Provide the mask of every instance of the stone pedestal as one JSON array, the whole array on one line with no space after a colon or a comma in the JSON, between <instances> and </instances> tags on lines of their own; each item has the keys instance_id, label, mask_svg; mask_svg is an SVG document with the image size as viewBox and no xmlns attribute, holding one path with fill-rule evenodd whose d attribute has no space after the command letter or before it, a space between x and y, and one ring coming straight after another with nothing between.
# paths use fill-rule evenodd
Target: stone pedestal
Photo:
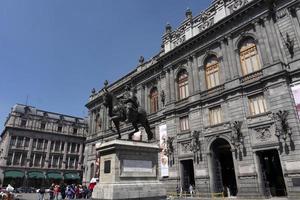
<instances>
[{"instance_id":1,"label":"stone pedestal","mask_svg":"<svg viewBox=\"0 0 300 200\"><path fill-rule=\"evenodd\" d=\"M100 155L100 173L99 182L95 187L92 195L92 199L97 200L118 200L116 199L129 200L137 199L146 200L161 200L166 198L166 191L158 179L158 156L159 148L157 144L122 140L114 140L101 144L97 144L96 148Z\"/></svg>"}]
</instances>

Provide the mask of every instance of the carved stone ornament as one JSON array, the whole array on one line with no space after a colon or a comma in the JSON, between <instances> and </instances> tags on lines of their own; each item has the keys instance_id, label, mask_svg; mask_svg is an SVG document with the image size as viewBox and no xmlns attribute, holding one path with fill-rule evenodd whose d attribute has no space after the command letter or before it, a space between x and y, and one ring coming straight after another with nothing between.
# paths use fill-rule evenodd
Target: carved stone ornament
<instances>
[{"instance_id":1,"label":"carved stone ornament","mask_svg":"<svg viewBox=\"0 0 300 200\"><path fill-rule=\"evenodd\" d=\"M232 7L233 11L235 11L239 9L247 3L247 0L234 0L233 6Z\"/></svg>"},{"instance_id":2,"label":"carved stone ornament","mask_svg":"<svg viewBox=\"0 0 300 200\"><path fill-rule=\"evenodd\" d=\"M182 142L181 145L181 149L182 153L186 153L190 152L191 147L190 149L191 143L189 142Z\"/></svg>"},{"instance_id":3,"label":"carved stone ornament","mask_svg":"<svg viewBox=\"0 0 300 200\"><path fill-rule=\"evenodd\" d=\"M201 161L202 161L201 146L200 139L199 141L200 131L193 131L192 134L191 144L190 147L190 151L194 153L194 160L195 160L198 165L200 160Z\"/></svg>"},{"instance_id":4,"label":"carved stone ornament","mask_svg":"<svg viewBox=\"0 0 300 200\"><path fill-rule=\"evenodd\" d=\"M289 114L287 110L280 110L276 113L273 113L273 115L275 122L276 131L275 135L279 138L283 138L281 139L286 140L287 138L287 136L291 136L292 134L291 128L289 126L287 118L288 114Z\"/></svg>"},{"instance_id":5,"label":"carved stone ornament","mask_svg":"<svg viewBox=\"0 0 300 200\"><path fill-rule=\"evenodd\" d=\"M256 133L256 134L255 138L259 141L263 142L271 139L272 135L270 129L270 127L261 127L263 128L259 128L255 129Z\"/></svg>"},{"instance_id":6,"label":"carved stone ornament","mask_svg":"<svg viewBox=\"0 0 300 200\"><path fill-rule=\"evenodd\" d=\"M242 121L235 121L231 123L232 134L231 141L233 145L234 145L236 149L237 148L243 143L243 136L241 131Z\"/></svg>"},{"instance_id":7,"label":"carved stone ornament","mask_svg":"<svg viewBox=\"0 0 300 200\"><path fill-rule=\"evenodd\" d=\"M173 142L175 138L176 137L168 137L166 138L168 139L164 138L163 145L164 146L167 148L163 149L163 154L167 156L169 159L169 165L171 166L175 163L174 154L174 149Z\"/></svg>"},{"instance_id":8,"label":"carved stone ornament","mask_svg":"<svg viewBox=\"0 0 300 200\"><path fill-rule=\"evenodd\" d=\"M162 90L160 95L162 104L163 104L164 107L165 105L165 95L164 90Z\"/></svg>"},{"instance_id":9,"label":"carved stone ornament","mask_svg":"<svg viewBox=\"0 0 300 200\"><path fill-rule=\"evenodd\" d=\"M273 114L273 118L275 122L275 128L276 128L275 132L275 136L278 138L279 150L282 153L284 149L287 155L291 149L293 152L295 149L295 145L292 139L292 130L288 123L288 114L289 114L287 110L279 110L278 112L274 113ZM289 145L288 146L288 141L289 141Z\"/></svg>"},{"instance_id":10,"label":"carved stone ornament","mask_svg":"<svg viewBox=\"0 0 300 200\"><path fill-rule=\"evenodd\" d=\"M139 60L139 64L143 64L145 59L144 58L143 56L140 56Z\"/></svg>"}]
</instances>

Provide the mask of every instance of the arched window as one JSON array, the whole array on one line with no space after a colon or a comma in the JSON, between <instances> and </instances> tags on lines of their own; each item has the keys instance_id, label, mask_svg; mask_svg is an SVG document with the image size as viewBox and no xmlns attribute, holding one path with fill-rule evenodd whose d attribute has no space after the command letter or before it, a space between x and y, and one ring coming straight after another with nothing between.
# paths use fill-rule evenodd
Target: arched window
<instances>
[{"instance_id":1,"label":"arched window","mask_svg":"<svg viewBox=\"0 0 300 200\"><path fill-rule=\"evenodd\" d=\"M240 56L240 60L242 68L242 71L243 75L246 75L259 70L261 69L261 65L260 60L255 42L253 38L247 38L241 42L239 50Z\"/></svg>"},{"instance_id":2,"label":"arched window","mask_svg":"<svg viewBox=\"0 0 300 200\"><path fill-rule=\"evenodd\" d=\"M205 63L205 69L206 77L207 89L209 89L219 85L220 84L219 75L219 65L218 58L216 56L212 56L208 58Z\"/></svg>"},{"instance_id":3,"label":"arched window","mask_svg":"<svg viewBox=\"0 0 300 200\"><path fill-rule=\"evenodd\" d=\"M188 75L186 70L183 70L179 72L177 77L178 83L178 94L179 100L186 98L189 96L188 87Z\"/></svg>"},{"instance_id":4,"label":"arched window","mask_svg":"<svg viewBox=\"0 0 300 200\"><path fill-rule=\"evenodd\" d=\"M156 87L155 87L151 89L150 94L150 112L153 113L158 111L158 92Z\"/></svg>"},{"instance_id":5,"label":"arched window","mask_svg":"<svg viewBox=\"0 0 300 200\"><path fill-rule=\"evenodd\" d=\"M92 179L95 175L95 170L94 163L92 163L90 167L90 179Z\"/></svg>"}]
</instances>

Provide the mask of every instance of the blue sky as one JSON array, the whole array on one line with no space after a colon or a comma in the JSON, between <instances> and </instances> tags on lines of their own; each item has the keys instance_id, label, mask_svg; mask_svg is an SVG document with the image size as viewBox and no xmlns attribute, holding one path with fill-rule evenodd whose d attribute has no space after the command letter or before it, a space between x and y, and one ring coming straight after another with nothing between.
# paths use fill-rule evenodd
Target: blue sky
<instances>
[{"instance_id":1,"label":"blue sky","mask_svg":"<svg viewBox=\"0 0 300 200\"><path fill-rule=\"evenodd\" d=\"M87 115L87 110L85 106L91 90L94 86L98 90L102 88L104 80L108 79L110 83L121 77L136 67L141 54L147 59L153 56L159 51L162 40L161 39L166 23L169 22L173 27L177 27L185 17L185 9L190 8L194 15L207 8L212 0L25 0L0 0L0 67L1 71L0 86L0 126L2 127L11 107L16 103L25 103L28 95L28 104L44 110L83 117Z\"/></svg>"}]
</instances>

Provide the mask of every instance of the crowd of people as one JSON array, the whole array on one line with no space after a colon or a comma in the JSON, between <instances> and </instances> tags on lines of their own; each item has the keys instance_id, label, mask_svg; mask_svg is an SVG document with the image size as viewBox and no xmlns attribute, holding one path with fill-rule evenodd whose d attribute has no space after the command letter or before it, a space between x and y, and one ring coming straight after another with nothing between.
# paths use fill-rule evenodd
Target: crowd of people
<instances>
[{"instance_id":1,"label":"crowd of people","mask_svg":"<svg viewBox=\"0 0 300 200\"><path fill-rule=\"evenodd\" d=\"M80 199L88 199L91 197L95 184L91 183L90 183L88 187L86 185L82 185L78 184L78 185L73 184L67 185L63 183L59 185L54 183L52 183L49 189L42 188L38 189L37 194L38 192L38 200L45 200L45 196L49 194L49 200L61 200Z\"/></svg>"}]
</instances>

